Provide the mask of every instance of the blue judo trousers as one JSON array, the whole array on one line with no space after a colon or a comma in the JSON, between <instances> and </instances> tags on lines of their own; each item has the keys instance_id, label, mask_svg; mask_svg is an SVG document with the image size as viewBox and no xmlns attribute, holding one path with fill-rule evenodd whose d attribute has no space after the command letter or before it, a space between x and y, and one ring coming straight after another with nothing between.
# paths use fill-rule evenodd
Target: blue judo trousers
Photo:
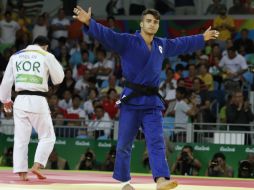
<instances>
[{"instance_id":1,"label":"blue judo trousers","mask_svg":"<svg viewBox=\"0 0 254 190\"><path fill-rule=\"evenodd\" d=\"M120 115L118 137L117 148L117 152L115 164L115 168L113 176L116 179L120 181L126 181L130 180L130 164L132 144L141 125L144 133L149 156L149 160L152 172L154 178L162 176L169 178L169 171L166 159L165 152L165 147L163 138L162 119L162 114L161 110L157 109L133 109L127 106L122 105Z\"/></svg>"},{"instance_id":2,"label":"blue judo trousers","mask_svg":"<svg viewBox=\"0 0 254 190\"><path fill-rule=\"evenodd\" d=\"M123 77L129 82L146 86L155 87L159 88L160 79L160 75L162 68L162 63L165 58L195 51L204 47L204 39L203 34L170 39L155 37L153 38L151 51L138 31L134 34L122 33L117 33L91 19L90 22L89 27L84 26L84 32L90 36L98 40L106 49L111 50L117 53L121 56L121 65L123 73ZM155 95L149 96L141 96L132 98L125 104L121 104L120 109L119 129L114 173L113 178L123 182L130 180L130 164L132 144L140 126L142 126L145 137L148 150L150 165L154 179L157 177L161 177L170 178L170 174L165 155L165 147L163 139L162 118L161 110L165 108L159 97ZM125 87L122 93L122 97L130 95L133 91L132 89Z\"/></svg>"}]
</instances>

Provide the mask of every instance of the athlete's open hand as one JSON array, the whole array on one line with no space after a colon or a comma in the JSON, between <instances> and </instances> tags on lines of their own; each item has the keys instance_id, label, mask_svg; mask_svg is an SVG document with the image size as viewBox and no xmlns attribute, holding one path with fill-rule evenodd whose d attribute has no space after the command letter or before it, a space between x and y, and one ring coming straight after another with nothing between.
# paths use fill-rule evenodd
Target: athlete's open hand
<instances>
[{"instance_id":1,"label":"athlete's open hand","mask_svg":"<svg viewBox=\"0 0 254 190\"><path fill-rule=\"evenodd\" d=\"M90 22L91 16L91 8L90 6L87 12L86 11L82 9L83 8L79 6L75 6L77 7L73 9L74 14L73 17L74 18L87 25L88 27Z\"/></svg>"},{"instance_id":2,"label":"athlete's open hand","mask_svg":"<svg viewBox=\"0 0 254 190\"><path fill-rule=\"evenodd\" d=\"M213 39L217 39L219 35L219 32L216 30L211 30L211 25L203 34L205 42L206 41Z\"/></svg>"}]
</instances>

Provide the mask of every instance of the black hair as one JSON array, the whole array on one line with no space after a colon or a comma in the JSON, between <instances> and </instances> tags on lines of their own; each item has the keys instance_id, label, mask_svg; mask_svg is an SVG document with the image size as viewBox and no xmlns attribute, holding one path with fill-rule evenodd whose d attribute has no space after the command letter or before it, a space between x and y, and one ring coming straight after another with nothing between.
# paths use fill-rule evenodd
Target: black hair
<instances>
[{"instance_id":1,"label":"black hair","mask_svg":"<svg viewBox=\"0 0 254 190\"><path fill-rule=\"evenodd\" d=\"M179 71L183 71L184 70L184 66L181 64L177 64L175 67L175 72Z\"/></svg>"},{"instance_id":2,"label":"black hair","mask_svg":"<svg viewBox=\"0 0 254 190\"><path fill-rule=\"evenodd\" d=\"M213 159L214 160L218 158L222 158L225 162L226 158L225 155L221 152L216 152L218 153L214 154Z\"/></svg>"},{"instance_id":3,"label":"black hair","mask_svg":"<svg viewBox=\"0 0 254 190\"><path fill-rule=\"evenodd\" d=\"M176 92L178 92L183 95L184 95L184 98L187 94L187 92L186 88L182 87L177 87L176 90Z\"/></svg>"},{"instance_id":4,"label":"black hair","mask_svg":"<svg viewBox=\"0 0 254 190\"><path fill-rule=\"evenodd\" d=\"M143 11L141 16L141 20L143 20L144 16L148 14L150 14L154 16L156 20L160 20L160 14L157 10L153 9L147 9Z\"/></svg>"},{"instance_id":5,"label":"black hair","mask_svg":"<svg viewBox=\"0 0 254 190\"><path fill-rule=\"evenodd\" d=\"M39 36L35 38L33 42L33 44L38 44L39 46L43 46L51 44L50 43L50 42L48 38L44 36Z\"/></svg>"},{"instance_id":6,"label":"black hair","mask_svg":"<svg viewBox=\"0 0 254 190\"><path fill-rule=\"evenodd\" d=\"M233 46L226 49L229 51L231 51L235 52L236 50L237 49Z\"/></svg>"},{"instance_id":7,"label":"black hair","mask_svg":"<svg viewBox=\"0 0 254 190\"><path fill-rule=\"evenodd\" d=\"M190 149L191 152L193 152L193 147L189 145L185 145L182 149L183 150L184 149L188 149L186 148Z\"/></svg>"}]
</instances>

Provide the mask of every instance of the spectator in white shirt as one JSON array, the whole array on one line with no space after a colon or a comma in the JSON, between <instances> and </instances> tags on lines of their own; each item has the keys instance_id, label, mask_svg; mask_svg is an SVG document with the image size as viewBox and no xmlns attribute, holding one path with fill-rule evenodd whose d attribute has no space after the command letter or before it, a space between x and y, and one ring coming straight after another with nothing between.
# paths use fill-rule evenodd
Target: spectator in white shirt
<instances>
[{"instance_id":1,"label":"spectator in white shirt","mask_svg":"<svg viewBox=\"0 0 254 190\"><path fill-rule=\"evenodd\" d=\"M58 105L61 109L66 110L70 108L71 106L72 108L72 104L71 93L69 90L65 90L63 95L63 99L60 100L58 104Z\"/></svg>"},{"instance_id":2,"label":"spectator in white shirt","mask_svg":"<svg viewBox=\"0 0 254 190\"><path fill-rule=\"evenodd\" d=\"M93 103L95 99L96 100L98 97L98 92L97 88L90 88L89 91L89 93L87 101L84 102L84 107L83 105L84 110L90 119L93 116L94 112L94 107Z\"/></svg>"},{"instance_id":3,"label":"spectator in white shirt","mask_svg":"<svg viewBox=\"0 0 254 190\"><path fill-rule=\"evenodd\" d=\"M159 92L163 97L167 97L166 96L169 90L175 89L177 85L177 83L175 79L174 78L174 71L170 68L169 67L166 71L166 77L167 77L165 81L162 81L160 85Z\"/></svg>"},{"instance_id":4,"label":"spectator in white shirt","mask_svg":"<svg viewBox=\"0 0 254 190\"><path fill-rule=\"evenodd\" d=\"M78 80L77 81L74 87L75 93L75 94L79 94L79 95L82 99L86 99L88 95L88 89L89 87L88 78L91 76L89 70L87 70L83 73L83 77Z\"/></svg>"},{"instance_id":5,"label":"spectator in white shirt","mask_svg":"<svg viewBox=\"0 0 254 190\"><path fill-rule=\"evenodd\" d=\"M51 25L52 31L52 41L51 48L53 49L57 47L58 43L58 39L61 37L68 37L68 28L70 24L69 18L68 20L65 16L65 14L64 9L60 8L58 12L58 17L53 19Z\"/></svg>"},{"instance_id":6,"label":"spectator in white shirt","mask_svg":"<svg viewBox=\"0 0 254 190\"><path fill-rule=\"evenodd\" d=\"M219 65L219 67L223 70L224 74L223 78L226 79L230 79L234 81L239 81L242 74L247 71L248 67L248 66L245 59L242 55L236 53L236 49L233 47L227 49L228 55L224 56L223 57L220 62Z\"/></svg>"},{"instance_id":7,"label":"spectator in white shirt","mask_svg":"<svg viewBox=\"0 0 254 190\"><path fill-rule=\"evenodd\" d=\"M176 90L176 94L177 102L175 108L175 128L177 128L186 129L187 125L188 121L189 123L189 118L190 116L194 116L196 115L198 110L197 109L193 103L191 106L191 104L187 97L188 96L187 93L186 89L182 87L178 87Z\"/></svg>"},{"instance_id":8,"label":"spectator in white shirt","mask_svg":"<svg viewBox=\"0 0 254 190\"><path fill-rule=\"evenodd\" d=\"M92 121L88 124L90 132L91 131L95 131L95 138L103 139L107 139L109 138L111 133L112 121L107 113L106 113L101 105L99 105L95 107L95 117L94 121Z\"/></svg>"},{"instance_id":9,"label":"spectator in white shirt","mask_svg":"<svg viewBox=\"0 0 254 190\"><path fill-rule=\"evenodd\" d=\"M108 80L109 75L111 74L114 69L114 62L111 61L106 58L106 51L103 49L98 49L96 53L97 61L93 66L92 72L97 76L97 81L100 87L103 81Z\"/></svg>"},{"instance_id":10,"label":"spectator in white shirt","mask_svg":"<svg viewBox=\"0 0 254 190\"><path fill-rule=\"evenodd\" d=\"M43 15L41 15L37 18L37 22L34 26L32 31L33 39L37 38L36 37L41 35L42 36L48 37L47 36L48 34L48 30L47 25L45 21L45 19Z\"/></svg>"},{"instance_id":11,"label":"spectator in white shirt","mask_svg":"<svg viewBox=\"0 0 254 190\"><path fill-rule=\"evenodd\" d=\"M86 114L83 109L80 108L81 102L81 97L77 95L74 95L72 98L72 106L68 109L67 110L67 114L75 114L79 115L79 118L83 118L87 119L88 118Z\"/></svg>"},{"instance_id":12,"label":"spectator in white shirt","mask_svg":"<svg viewBox=\"0 0 254 190\"><path fill-rule=\"evenodd\" d=\"M3 20L0 21L0 32L1 30L0 37L1 48L3 51L4 47L10 46L14 44L16 40L16 33L20 28L19 24L16 21L12 20L12 16L10 11L6 11L4 16L5 16Z\"/></svg>"}]
</instances>

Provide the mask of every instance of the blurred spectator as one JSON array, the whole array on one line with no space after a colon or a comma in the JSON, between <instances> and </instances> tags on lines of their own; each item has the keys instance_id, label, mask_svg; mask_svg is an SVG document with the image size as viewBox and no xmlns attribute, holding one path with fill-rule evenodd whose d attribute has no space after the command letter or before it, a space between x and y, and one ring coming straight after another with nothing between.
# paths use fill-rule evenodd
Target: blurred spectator
<instances>
[{"instance_id":1,"label":"blurred spectator","mask_svg":"<svg viewBox=\"0 0 254 190\"><path fill-rule=\"evenodd\" d=\"M86 99L87 99L88 94L88 90L89 86L88 79L90 76L90 71L88 70L86 70L83 74L82 78L81 78L78 80L77 81L75 84L74 90L75 88L75 94L78 94L81 98L85 100Z\"/></svg>"},{"instance_id":2,"label":"blurred spectator","mask_svg":"<svg viewBox=\"0 0 254 190\"><path fill-rule=\"evenodd\" d=\"M189 64L188 67L188 76L184 79L185 85L185 86L188 90L191 89L192 89L193 85L193 79L196 77L197 73L196 67L195 64Z\"/></svg>"},{"instance_id":3,"label":"blurred spectator","mask_svg":"<svg viewBox=\"0 0 254 190\"><path fill-rule=\"evenodd\" d=\"M129 15L139 15L146 9L145 2L144 0L130 0Z\"/></svg>"},{"instance_id":4,"label":"blurred spectator","mask_svg":"<svg viewBox=\"0 0 254 190\"><path fill-rule=\"evenodd\" d=\"M249 101L245 100L244 99L243 92L238 90L239 91L235 91L233 95L233 101L231 105L226 108L226 113L227 123L238 124L240 125L234 125L230 126L230 130L235 131L250 131L250 127L248 126L241 126L241 124L248 124L252 121L254 120L254 116L251 110L251 109ZM251 144L251 139L250 135L245 135L245 144Z\"/></svg>"},{"instance_id":5,"label":"blurred spectator","mask_svg":"<svg viewBox=\"0 0 254 190\"><path fill-rule=\"evenodd\" d=\"M72 68L73 70L73 77L78 83L78 80L83 78L85 74L89 74L86 77L88 78L90 76L90 72L88 72L92 69L93 65L89 60L89 51L87 50L81 50L81 63L77 65L76 65Z\"/></svg>"},{"instance_id":6,"label":"blurred spectator","mask_svg":"<svg viewBox=\"0 0 254 190\"><path fill-rule=\"evenodd\" d=\"M13 147L8 147L6 151L4 153L0 158L0 166L5 166L12 167L13 165Z\"/></svg>"},{"instance_id":7,"label":"blurred spectator","mask_svg":"<svg viewBox=\"0 0 254 190\"><path fill-rule=\"evenodd\" d=\"M179 154L176 161L177 162L173 164L172 169L172 174L182 175L197 176L201 167L201 164L199 160L193 156L193 147L188 145L185 145L182 149L180 155Z\"/></svg>"},{"instance_id":8,"label":"blurred spectator","mask_svg":"<svg viewBox=\"0 0 254 190\"><path fill-rule=\"evenodd\" d=\"M0 31L1 29L0 37L0 41L1 43L0 48L0 52L2 52L5 48L10 47L15 43L16 39L16 34L17 32L20 28L19 24L16 21L12 20L11 12L10 11L6 11L4 15L4 19L0 21Z\"/></svg>"},{"instance_id":9,"label":"blurred spectator","mask_svg":"<svg viewBox=\"0 0 254 190\"><path fill-rule=\"evenodd\" d=\"M32 35L34 40L37 36L43 36L47 37L48 33L48 26L46 20L45 22L45 17L43 15L39 15L37 19L36 23L33 28L32 31Z\"/></svg>"},{"instance_id":10,"label":"blurred spectator","mask_svg":"<svg viewBox=\"0 0 254 190\"><path fill-rule=\"evenodd\" d=\"M181 64L177 64L175 68L174 78L176 81L183 76L182 75L182 74L184 70L184 66Z\"/></svg>"},{"instance_id":11,"label":"blurred spectator","mask_svg":"<svg viewBox=\"0 0 254 190\"><path fill-rule=\"evenodd\" d=\"M208 91L213 91L214 89L213 78L211 74L209 73L208 72L208 66L204 64L200 64L199 67L199 73L200 73L199 77L204 83L206 87L207 90L208 88Z\"/></svg>"},{"instance_id":12,"label":"blurred spectator","mask_svg":"<svg viewBox=\"0 0 254 190\"><path fill-rule=\"evenodd\" d=\"M227 15L227 9L225 8L221 8L219 11L219 15L214 19L213 23L213 27L220 32L218 39L218 43L220 43L220 45L223 49L225 46L225 41L232 38L232 34L235 30L235 24L233 18Z\"/></svg>"},{"instance_id":13,"label":"blurred spectator","mask_svg":"<svg viewBox=\"0 0 254 190\"><path fill-rule=\"evenodd\" d=\"M19 6L18 9L18 13L13 15L13 19L19 24L21 32L24 33L30 33L29 28L32 23L32 20L26 15L26 11L27 11L25 7L22 5L23 6Z\"/></svg>"},{"instance_id":14,"label":"blurred spectator","mask_svg":"<svg viewBox=\"0 0 254 190\"><path fill-rule=\"evenodd\" d=\"M194 97L195 103L196 105L200 105L205 100L207 96L207 90L206 88L202 88L204 83L203 82L200 78L196 77L193 80L192 95Z\"/></svg>"},{"instance_id":15,"label":"blurred spectator","mask_svg":"<svg viewBox=\"0 0 254 190\"><path fill-rule=\"evenodd\" d=\"M63 8L62 8L58 10L58 17L53 19L51 23L52 37L51 43L51 47L52 49L56 48L58 44L58 40L60 37L64 37L67 38L68 36L68 28L70 24L70 23L69 19L65 17L65 12Z\"/></svg>"},{"instance_id":16,"label":"blurred spectator","mask_svg":"<svg viewBox=\"0 0 254 190\"><path fill-rule=\"evenodd\" d=\"M166 113L165 111L165 116L170 116L174 115L174 111L177 100L176 99L176 88L174 88L169 90L168 91L166 95L165 100L165 101L167 104ZM181 87L185 88L185 85L184 80L185 79L181 78L179 79L178 79L177 83L177 87Z\"/></svg>"},{"instance_id":17,"label":"blurred spectator","mask_svg":"<svg viewBox=\"0 0 254 190\"><path fill-rule=\"evenodd\" d=\"M94 131L95 133L95 138L102 139L108 139L110 136L111 135L112 121L109 116L107 112L105 113L104 109L101 105L97 105L94 109L95 109L95 115L91 122L88 124L89 128L90 131Z\"/></svg>"},{"instance_id":18,"label":"blurred spectator","mask_svg":"<svg viewBox=\"0 0 254 190\"><path fill-rule=\"evenodd\" d=\"M246 9L244 4L240 2L242 1L238 0L233 0L233 4L232 7L229 8L228 14L233 15L237 15L248 14L247 9Z\"/></svg>"},{"instance_id":19,"label":"blurred spectator","mask_svg":"<svg viewBox=\"0 0 254 190\"><path fill-rule=\"evenodd\" d=\"M63 109L59 107L59 100L57 96L58 95L52 94L54 95L51 95L48 99L49 106L52 118L56 118L57 114L62 113L63 113Z\"/></svg>"},{"instance_id":20,"label":"blurred spectator","mask_svg":"<svg viewBox=\"0 0 254 190\"><path fill-rule=\"evenodd\" d=\"M66 110L70 108L71 106L72 108L72 95L71 91L67 90L66 89L63 93L62 97L63 95L63 98L59 101L58 105L61 109Z\"/></svg>"},{"instance_id":21,"label":"blurred spectator","mask_svg":"<svg viewBox=\"0 0 254 190\"><path fill-rule=\"evenodd\" d=\"M175 14L178 15L195 15L196 13L195 4L194 0L190 0L186 1L187 0L174 0L175 8Z\"/></svg>"},{"instance_id":22,"label":"blurred spectator","mask_svg":"<svg viewBox=\"0 0 254 190\"><path fill-rule=\"evenodd\" d=\"M96 160L96 156L93 151L89 148L88 148L85 153L81 155L79 163L77 165L76 169L81 170L94 170L99 169L99 165Z\"/></svg>"},{"instance_id":23,"label":"blurred spectator","mask_svg":"<svg viewBox=\"0 0 254 190\"><path fill-rule=\"evenodd\" d=\"M176 92L176 98L177 100L175 108L175 128L186 129L187 127L188 122L190 121L189 117L194 116L196 115L198 111L196 107L196 105L193 101L195 100L190 100L189 97L190 97L187 92L185 88L181 87L177 87Z\"/></svg>"},{"instance_id":24,"label":"blurred spectator","mask_svg":"<svg viewBox=\"0 0 254 190\"><path fill-rule=\"evenodd\" d=\"M228 39L226 40L226 44L225 48L222 53L222 57L227 56L228 56L228 49L232 48L236 48L234 47L234 43L232 39ZM236 52L236 54L240 53L241 52Z\"/></svg>"},{"instance_id":25,"label":"blurred spectator","mask_svg":"<svg viewBox=\"0 0 254 190\"><path fill-rule=\"evenodd\" d=\"M117 95L120 95L122 91L122 87L121 87L118 85L117 84L116 77L114 75L110 75L108 79L108 85L106 87L102 88L100 92L101 92L102 96L103 95L107 93L109 89L115 89L117 93Z\"/></svg>"},{"instance_id":26,"label":"blurred spectator","mask_svg":"<svg viewBox=\"0 0 254 190\"><path fill-rule=\"evenodd\" d=\"M84 110L80 108L81 103L81 99L79 95L73 95L72 100L72 105L71 107L67 109L67 114L76 114L78 115L80 119L88 119L88 117L84 111Z\"/></svg>"},{"instance_id":27,"label":"blurred spectator","mask_svg":"<svg viewBox=\"0 0 254 190\"><path fill-rule=\"evenodd\" d=\"M114 69L114 63L106 58L106 51L103 49L98 49L96 53L97 61L93 66L92 73L96 76L99 87L102 85L103 81L108 80L108 76L111 74Z\"/></svg>"},{"instance_id":28,"label":"blurred spectator","mask_svg":"<svg viewBox=\"0 0 254 190\"><path fill-rule=\"evenodd\" d=\"M214 154L212 159L209 163L209 164L208 168L206 172L206 176L217 177L233 177L234 174L233 169L231 166L227 165L226 160L226 158L224 154L220 152Z\"/></svg>"},{"instance_id":29,"label":"blurred spectator","mask_svg":"<svg viewBox=\"0 0 254 190\"><path fill-rule=\"evenodd\" d=\"M209 66L218 66L219 64L217 61L221 59L222 55L221 49L218 43L214 43L212 46L211 55L210 53L209 60Z\"/></svg>"},{"instance_id":30,"label":"blurred spectator","mask_svg":"<svg viewBox=\"0 0 254 190\"><path fill-rule=\"evenodd\" d=\"M221 0L213 0L213 3L208 6L205 13L206 15L210 15L213 14L211 15L219 14L219 10L224 8L225 10L226 6L226 5L221 3Z\"/></svg>"},{"instance_id":31,"label":"blurred spectator","mask_svg":"<svg viewBox=\"0 0 254 190\"><path fill-rule=\"evenodd\" d=\"M245 54L247 54L254 53L254 45L252 40L248 37L249 31L250 30L243 28L245 29L242 29L240 33L241 33L241 37L238 39L234 41L234 46L239 53L241 49L243 46Z\"/></svg>"},{"instance_id":32,"label":"blurred spectator","mask_svg":"<svg viewBox=\"0 0 254 190\"><path fill-rule=\"evenodd\" d=\"M67 170L71 169L69 167L68 161L61 157L59 157L55 149L54 148L50 155L47 163L45 169L63 170Z\"/></svg>"},{"instance_id":33,"label":"blurred spectator","mask_svg":"<svg viewBox=\"0 0 254 190\"><path fill-rule=\"evenodd\" d=\"M84 106L83 107L86 114L88 115L89 119L91 119L94 114L94 110L93 101L97 99L98 97L98 92L97 88L89 88L88 97L88 99L84 102Z\"/></svg>"},{"instance_id":34,"label":"blurred spectator","mask_svg":"<svg viewBox=\"0 0 254 190\"><path fill-rule=\"evenodd\" d=\"M65 72L65 76L63 81L59 86L58 90L57 91L57 95L60 97L62 97L63 93L67 90L71 92L74 92L75 82L75 81L72 76L72 70L70 69L66 69Z\"/></svg>"},{"instance_id":35,"label":"blurred spectator","mask_svg":"<svg viewBox=\"0 0 254 190\"><path fill-rule=\"evenodd\" d=\"M165 98L168 93L169 90L174 89L175 89L177 85L177 81L174 78L174 71L170 68L169 67L166 71L166 78L167 76L166 80L161 82L159 87L159 91L162 96L163 97Z\"/></svg>"},{"instance_id":36,"label":"blurred spectator","mask_svg":"<svg viewBox=\"0 0 254 190\"><path fill-rule=\"evenodd\" d=\"M58 40L58 44L56 48L52 49L52 51L53 53L65 69L69 64L69 51L67 45L67 38L65 37L60 37Z\"/></svg>"},{"instance_id":37,"label":"blurred spectator","mask_svg":"<svg viewBox=\"0 0 254 190\"><path fill-rule=\"evenodd\" d=\"M69 52L70 56L69 63L71 68L77 67L76 66L81 64L82 62L81 50L80 45L78 41L75 41L74 40L73 45Z\"/></svg>"},{"instance_id":38,"label":"blurred spectator","mask_svg":"<svg viewBox=\"0 0 254 190\"><path fill-rule=\"evenodd\" d=\"M119 116L119 111L120 111L118 107L116 106L116 102L119 97L116 90L114 88L110 88L107 92L107 96L105 100L102 103L102 105L104 109L109 115L111 119L117 119Z\"/></svg>"},{"instance_id":39,"label":"blurred spectator","mask_svg":"<svg viewBox=\"0 0 254 190\"><path fill-rule=\"evenodd\" d=\"M245 5L246 14L254 14L253 1L251 0L245 0L244 7Z\"/></svg>"},{"instance_id":40,"label":"blurred spectator","mask_svg":"<svg viewBox=\"0 0 254 190\"><path fill-rule=\"evenodd\" d=\"M121 30L116 26L116 22L115 17L111 16L108 16L107 18L108 26L109 28L116 32L121 32Z\"/></svg>"},{"instance_id":41,"label":"blurred spectator","mask_svg":"<svg viewBox=\"0 0 254 190\"><path fill-rule=\"evenodd\" d=\"M107 3L106 7L106 11L108 16L119 15L125 15L124 2L123 0L111 0Z\"/></svg>"},{"instance_id":42,"label":"blurred spectator","mask_svg":"<svg viewBox=\"0 0 254 190\"><path fill-rule=\"evenodd\" d=\"M254 153L249 153L246 160L242 160L239 162L238 173L238 177L243 178L254 178Z\"/></svg>"},{"instance_id":43,"label":"blurred spectator","mask_svg":"<svg viewBox=\"0 0 254 190\"><path fill-rule=\"evenodd\" d=\"M220 68L223 72L224 85L226 90L230 91L234 89L239 88L241 84L240 81L240 79L243 73L247 71L248 67L245 58L241 55L236 53L236 51L234 47L230 47L232 48L228 48L227 51L228 55L223 57L220 62L219 65Z\"/></svg>"},{"instance_id":44,"label":"blurred spectator","mask_svg":"<svg viewBox=\"0 0 254 190\"><path fill-rule=\"evenodd\" d=\"M113 171L114 169L115 162L116 152L116 147L114 146L113 145L106 156L106 159L102 167L104 169L102 170L109 171Z\"/></svg>"}]
</instances>

